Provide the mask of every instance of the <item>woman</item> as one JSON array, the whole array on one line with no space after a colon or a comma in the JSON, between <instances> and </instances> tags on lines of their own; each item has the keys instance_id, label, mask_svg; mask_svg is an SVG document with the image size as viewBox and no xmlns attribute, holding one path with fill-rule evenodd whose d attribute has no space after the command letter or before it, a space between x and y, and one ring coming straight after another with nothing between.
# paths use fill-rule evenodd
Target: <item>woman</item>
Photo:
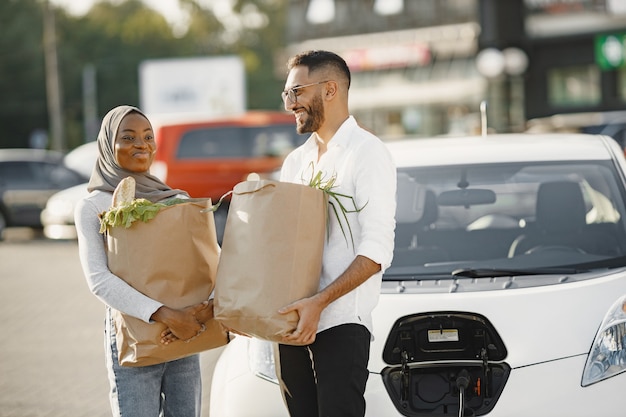
<instances>
[{"instance_id":1,"label":"woman","mask_svg":"<svg viewBox=\"0 0 626 417\"><path fill-rule=\"evenodd\" d=\"M148 322L160 322L166 324L168 337L188 340L203 331L202 323L212 316L212 304L204 303L181 310L172 309L140 293L108 269L106 247L103 235L99 233L100 223L99 214L108 210L112 204L112 193L123 178L132 176L136 183L136 198L144 198L154 202L170 198L189 198L185 191L170 188L148 172L157 152L151 123L139 109L131 106L120 106L113 109L104 117L97 140L99 153L88 187L90 194L77 205L75 214L80 260L90 289L106 306L105 340L106 362L111 386L110 399L114 416L137 417L177 416L184 417L200 417L201 386L199 356L195 355L166 363L141 367L123 367L119 365L114 328L111 318L111 308Z\"/></svg>"}]
</instances>

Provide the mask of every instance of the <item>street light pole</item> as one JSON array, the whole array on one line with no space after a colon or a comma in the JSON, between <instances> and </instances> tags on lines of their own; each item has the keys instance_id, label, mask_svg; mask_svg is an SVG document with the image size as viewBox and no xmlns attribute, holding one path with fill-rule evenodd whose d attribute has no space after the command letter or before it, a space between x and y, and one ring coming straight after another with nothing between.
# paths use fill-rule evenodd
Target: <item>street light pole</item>
<instances>
[{"instance_id":1,"label":"street light pole","mask_svg":"<svg viewBox=\"0 0 626 417\"><path fill-rule=\"evenodd\" d=\"M59 78L55 22L54 12L51 7L48 0L44 0L43 5L43 39L46 80L47 102L52 140L51 143L51 149L61 151L65 151L65 142L63 124L62 104L61 83Z\"/></svg>"},{"instance_id":2,"label":"street light pole","mask_svg":"<svg viewBox=\"0 0 626 417\"><path fill-rule=\"evenodd\" d=\"M476 63L479 73L488 79L488 94L491 100L499 112L494 121L499 130L506 131L523 131L525 122L524 111L523 78L521 78L528 66L528 57L524 51L515 47L508 47L501 51L492 47L484 49L477 54Z\"/></svg>"}]
</instances>

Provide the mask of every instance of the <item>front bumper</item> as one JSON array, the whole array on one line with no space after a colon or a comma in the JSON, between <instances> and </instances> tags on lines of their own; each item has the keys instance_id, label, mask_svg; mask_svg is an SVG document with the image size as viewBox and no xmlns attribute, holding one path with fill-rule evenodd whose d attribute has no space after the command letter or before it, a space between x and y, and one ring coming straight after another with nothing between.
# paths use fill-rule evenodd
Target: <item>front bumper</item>
<instances>
[{"instance_id":1,"label":"front bumper","mask_svg":"<svg viewBox=\"0 0 626 417\"><path fill-rule=\"evenodd\" d=\"M626 374L621 374L587 387L582 387L580 382L587 355L580 355L510 370L505 388L491 411L486 414L474 414L492 417L521 417L530 416L553 417L587 417L591 416L614 417L623 417L625 414L622 397L626 380ZM366 393L367 417L382 416L403 416L393 404L384 384L382 374L370 374ZM448 415L456 415L452 409ZM431 413L433 416L446 414Z\"/></svg>"}]
</instances>

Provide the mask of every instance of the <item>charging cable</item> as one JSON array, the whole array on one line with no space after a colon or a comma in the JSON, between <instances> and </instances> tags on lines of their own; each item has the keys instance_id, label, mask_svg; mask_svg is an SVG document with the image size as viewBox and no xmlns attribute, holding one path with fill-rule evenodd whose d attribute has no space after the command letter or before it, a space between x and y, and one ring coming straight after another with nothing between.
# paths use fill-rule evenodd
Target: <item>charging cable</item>
<instances>
[{"instance_id":1,"label":"charging cable","mask_svg":"<svg viewBox=\"0 0 626 417\"><path fill-rule=\"evenodd\" d=\"M464 417L465 403L465 392L469 385L470 381L470 377L469 372L464 368L458 375L456 379L456 384L459 391L459 417Z\"/></svg>"}]
</instances>

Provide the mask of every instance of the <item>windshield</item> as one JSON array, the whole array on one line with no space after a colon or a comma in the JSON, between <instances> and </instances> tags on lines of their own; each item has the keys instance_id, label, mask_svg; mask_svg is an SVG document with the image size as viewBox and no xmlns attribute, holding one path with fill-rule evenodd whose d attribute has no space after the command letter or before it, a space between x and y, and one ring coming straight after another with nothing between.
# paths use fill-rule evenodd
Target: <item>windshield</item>
<instances>
[{"instance_id":1,"label":"windshield","mask_svg":"<svg viewBox=\"0 0 626 417\"><path fill-rule=\"evenodd\" d=\"M571 162L547 162L405 168L398 170L397 220L394 259L392 265L385 273L385 279L430 279L434 279L464 270L500 270L502 274L536 270L544 273L552 268L563 271L563 267L581 264L602 265L603 260L615 267L614 259L626 254L624 191L614 166L609 161Z\"/></svg>"}]
</instances>

